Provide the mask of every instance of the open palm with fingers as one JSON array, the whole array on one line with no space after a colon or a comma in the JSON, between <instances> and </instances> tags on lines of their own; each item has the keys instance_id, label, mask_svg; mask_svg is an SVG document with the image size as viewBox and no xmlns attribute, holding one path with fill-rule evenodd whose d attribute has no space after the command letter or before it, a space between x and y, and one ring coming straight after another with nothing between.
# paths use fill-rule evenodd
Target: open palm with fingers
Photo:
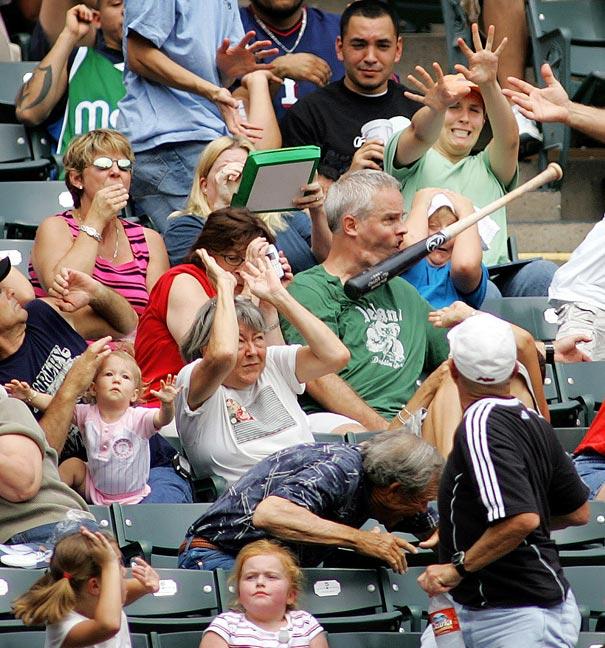
<instances>
[{"instance_id":1,"label":"open palm with fingers","mask_svg":"<svg viewBox=\"0 0 605 648\"><path fill-rule=\"evenodd\" d=\"M457 42L460 49L467 59L467 66L456 64L455 69L463 74L466 79L478 85L480 85L497 81L497 77L499 58L507 43L507 38L503 39L496 49L493 49L495 29L493 25L489 26L485 45L482 44L478 26L475 22L472 26L472 37L475 53L470 49L463 39L459 38Z\"/></svg>"}]
</instances>

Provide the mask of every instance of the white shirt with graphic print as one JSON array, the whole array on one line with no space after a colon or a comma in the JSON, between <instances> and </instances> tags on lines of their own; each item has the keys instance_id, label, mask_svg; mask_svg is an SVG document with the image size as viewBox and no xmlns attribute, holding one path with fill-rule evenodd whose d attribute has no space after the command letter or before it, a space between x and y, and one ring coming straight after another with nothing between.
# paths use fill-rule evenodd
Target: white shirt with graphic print
<instances>
[{"instance_id":1,"label":"white shirt with graphic print","mask_svg":"<svg viewBox=\"0 0 605 648\"><path fill-rule=\"evenodd\" d=\"M301 443L313 442L306 415L298 404L297 395L304 391L305 385L297 381L295 373L296 355L300 345L268 346L265 367L255 384L245 389L236 389L220 386L213 395L197 409L192 411L187 404L191 374L199 359L185 366L179 373L176 384L183 387L176 400L176 426L186 454L197 476L212 473L221 476L230 484L237 480L250 468L263 458L279 450Z\"/></svg>"}]
</instances>

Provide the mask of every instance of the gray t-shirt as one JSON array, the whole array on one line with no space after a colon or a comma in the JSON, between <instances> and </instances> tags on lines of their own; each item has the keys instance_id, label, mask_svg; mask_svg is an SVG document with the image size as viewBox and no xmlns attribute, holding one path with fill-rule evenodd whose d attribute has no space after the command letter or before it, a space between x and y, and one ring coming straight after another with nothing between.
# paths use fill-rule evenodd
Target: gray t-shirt
<instances>
[{"instance_id":1,"label":"gray t-shirt","mask_svg":"<svg viewBox=\"0 0 605 648\"><path fill-rule=\"evenodd\" d=\"M70 510L87 511L86 503L78 494L60 480L58 469L57 453L47 442L43 431L25 404L13 398L0 399L0 436L11 435L21 435L33 440L38 446L43 456L41 484L38 493L26 502L11 502L0 496L0 542L4 543L15 534L46 524L59 522L67 518ZM0 474L0 481L4 478Z\"/></svg>"}]
</instances>

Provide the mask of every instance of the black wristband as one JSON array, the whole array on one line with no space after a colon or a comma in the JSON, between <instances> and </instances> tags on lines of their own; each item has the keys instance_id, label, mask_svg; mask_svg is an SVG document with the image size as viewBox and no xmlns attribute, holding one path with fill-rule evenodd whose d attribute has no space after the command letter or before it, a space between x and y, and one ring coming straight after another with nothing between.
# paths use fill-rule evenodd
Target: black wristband
<instances>
[{"instance_id":1,"label":"black wristband","mask_svg":"<svg viewBox=\"0 0 605 648\"><path fill-rule=\"evenodd\" d=\"M555 348L553 343L548 342L544 344L545 350L545 360L547 364L554 364L555 360Z\"/></svg>"}]
</instances>

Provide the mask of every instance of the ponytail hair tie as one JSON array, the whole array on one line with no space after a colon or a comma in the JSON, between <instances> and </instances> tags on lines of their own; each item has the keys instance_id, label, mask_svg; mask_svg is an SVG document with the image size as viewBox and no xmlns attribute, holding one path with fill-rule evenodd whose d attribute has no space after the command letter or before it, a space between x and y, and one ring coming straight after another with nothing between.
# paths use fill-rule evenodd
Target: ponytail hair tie
<instances>
[{"instance_id":1,"label":"ponytail hair tie","mask_svg":"<svg viewBox=\"0 0 605 648\"><path fill-rule=\"evenodd\" d=\"M73 578L72 574L66 571L64 571L63 574L63 578L67 579L69 581Z\"/></svg>"}]
</instances>

